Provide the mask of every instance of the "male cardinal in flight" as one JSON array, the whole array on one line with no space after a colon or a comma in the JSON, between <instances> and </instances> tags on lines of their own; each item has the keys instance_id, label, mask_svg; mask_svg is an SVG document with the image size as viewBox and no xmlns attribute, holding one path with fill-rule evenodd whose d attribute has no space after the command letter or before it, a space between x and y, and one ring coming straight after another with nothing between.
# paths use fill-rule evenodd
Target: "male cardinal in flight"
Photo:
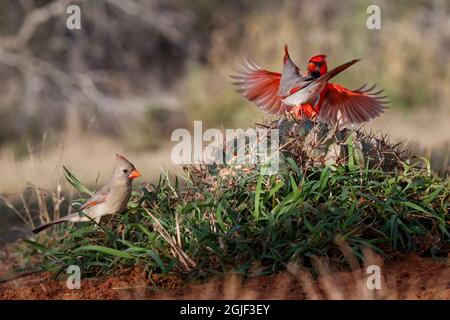
<instances>
[{"instance_id":1,"label":"male cardinal in flight","mask_svg":"<svg viewBox=\"0 0 450 320\"><path fill-rule=\"evenodd\" d=\"M275 114L281 114L292 113L296 119L308 118L331 124L338 123L344 125L363 123L380 115L383 111L387 102L383 99L387 96L379 96L382 91L374 92L375 85L365 90L365 85L358 89L350 90L340 85L327 82L332 78L360 60L355 59L328 71L325 54L312 57L309 61L306 73L302 75L299 68L294 64L289 55L287 45L285 45L282 74L265 70L247 59L236 75L232 75L233 84L237 86L239 92L246 98L268 113Z\"/></svg>"},{"instance_id":2,"label":"male cardinal in flight","mask_svg":"<svg viewBox=\"0 0 450 320\"><path fill-rule=\"evenodd\" d=\"M77 212L68 215L52 221L46 224L40 226L32 231L35 234L53 225L65 222L74 222L89 221L89 218L94 219L98 224L102 216L121 213L126 209L131 193L131 187L133 179L141 176L140 172L136 169L134 165L124 157L116 153L117 164L113 172L110 182L100 189L89 199L86 202Z\"/></svg>"}]
</instances>

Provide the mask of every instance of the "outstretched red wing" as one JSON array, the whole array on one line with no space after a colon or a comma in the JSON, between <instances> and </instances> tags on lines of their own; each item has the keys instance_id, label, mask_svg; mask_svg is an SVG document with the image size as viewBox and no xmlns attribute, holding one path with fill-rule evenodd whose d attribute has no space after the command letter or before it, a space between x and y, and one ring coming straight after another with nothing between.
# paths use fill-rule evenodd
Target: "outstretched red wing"
<instances>
[{"instance_id":1,"label":"outstretched red wing","mask_svg":"<svg viewBox=\"0 0 450 320\"><path fill-rule=\"evenodd\" d=\"M279 96L278 91L280 86L281 74L264 70L252 62L245 59L245 63L237 70L237 74L231 76L233 80L233 84L237 87L237 91L249 100L255 103L260 108L268 113L275 114L284 114L287 110L287 106L283 104Z\"/></svg>"},{"instance_id":2,"label":"outstretched red wing","mask_svg":"<svg viewBox=\"0 0 450 320\"><path fill-rule=\"evenodd\" d=\"M365 89L365 85L358 89L353 91L339 85L331 83L328 83L320 106L320 111L318 116L319 120L333 124L338 122L342 124L356 124L365 122L380 115L386 107L387 101L385 100L386 96L379 96L384 91L382 90L374 92L375 85L368 89Z\"/></svg>"}]
</instances>

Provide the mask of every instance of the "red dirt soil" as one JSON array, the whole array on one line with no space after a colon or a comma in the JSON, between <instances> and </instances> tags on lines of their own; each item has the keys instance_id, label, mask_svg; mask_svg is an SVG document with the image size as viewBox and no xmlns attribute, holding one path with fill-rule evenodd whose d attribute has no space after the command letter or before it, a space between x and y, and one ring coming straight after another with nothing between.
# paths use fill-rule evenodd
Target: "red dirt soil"
<instances>
[{"instance_id":1,"label":"red dirt soil","mask_svg":"<svg viewBox=\"0 0 450 320\"><path fill-rule=\"evenodd\" d=\"M103 278L81 279L81 290L71 290L66 288L66 280L54 280L51 274L44 272L21 277L0 283L0 299L140 299L443 299L450 300L450 262L440 262L414 255L406 255L384 264L378 259L376 264L380 266L383 273L380 290L367 290L367 273L361 269L350 272L328 272L324 266L316 268L321 276L315 281L309 272L299 269L274 275L252 277L246 280L234 275L227 276L220 279L213 279L202 283L196 282L185 285L175 276L162 276L152 275L150 281L147 274L138 268L124 270L115 275ZM0 277L5 270L5 264L0 263Z\"/></svg>"}]
</instances>

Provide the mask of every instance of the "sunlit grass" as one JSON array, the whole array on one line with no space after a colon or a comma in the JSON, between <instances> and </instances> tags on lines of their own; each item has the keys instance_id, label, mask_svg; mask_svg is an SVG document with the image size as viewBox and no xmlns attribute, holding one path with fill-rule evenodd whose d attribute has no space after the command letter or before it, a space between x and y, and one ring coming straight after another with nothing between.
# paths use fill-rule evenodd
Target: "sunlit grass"
<instances>
[{"instance_id":1,"label":"sunlit grass","mask_svg":"<svg viewBox=\"0 0 450 320\"><path fill-rule=\"evenodd\" d=\"M291 158L287 158L278 175L262 176L258 170L233 170L227 174L221 174L204 167L186 167L186 177L172 179L163 171L157 184L144 186L140 192L134 192L126 214L105 218L100 225L90 223L73 226L64 226L27 243L44 256L44 269L60 271L73 264L80 266L85 275L105 274L126 266L141 265L151 273L174 273L186 278L194 278L226 273L232 270L248 274L271 274L284 269L291 261L309 266L313 257L325 257L338 267L347 264L336 240L344 240L356 256L362 259L362 248L367 247L387 257L399 252L413 252L437 257L443 254L442 248L450 240L449 225L450 189L449 182L432 174L428 162L423 166L406 161L390 171L358 167L355 163L332 165L324 167L300 166ZM82 190L81 182L72 183L77 189Z\"/></svg>"}]
</instances>

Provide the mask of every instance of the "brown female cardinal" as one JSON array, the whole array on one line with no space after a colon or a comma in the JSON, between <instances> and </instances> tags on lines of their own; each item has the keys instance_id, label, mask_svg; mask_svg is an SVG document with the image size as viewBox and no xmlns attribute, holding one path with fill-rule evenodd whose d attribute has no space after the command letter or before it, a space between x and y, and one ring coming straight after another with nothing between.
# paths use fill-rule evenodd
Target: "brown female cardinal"
<instances>
[{"instance_id":1,"label":"brown female cardinal","mask_svg":"<svg viewBox=\"0 0 450 320\"><path fill-rule=\"evenodd\" d=\"M325 55L318 55L311 58L308 63L307 72L303 75L291 59L286 44L283 62L282 74L265 70L250 61L246 60L244 65L238 70L236 75L232 75L233 84L237 86L239 92L246 98L268 113L275 114L281 114L292 113L296 119L306 118L313 119L332 124L336 123L343 124L356 124L364 122L380 115L385 108L385 96L379 96L382 91L374 92L375 85L365 90L365 85L358 89L353 91L339 85L327 82L332 78L360 60L355 59L328 71Z\"/></svg>"},{"instance_id":2,"label":"brown female cardinal","mask_svg":"<svg viewBox=\"0 0 450 320\"><path fill-rule=\"evenodd\" d=\"M65 222L74 222L89 221L89 218L94 219L98 224L102 216L121 213L125 210L131 194L131 187L133 179L141 176L140 172L136 169L134 165L124 157L116 153L117 164L113 172L110 182L100 189L89 199L86 202L77 212L68 215L52 221L46 224L40 226L32 231L35 234L53 225Z\"/></svg>"}]
</instances>

